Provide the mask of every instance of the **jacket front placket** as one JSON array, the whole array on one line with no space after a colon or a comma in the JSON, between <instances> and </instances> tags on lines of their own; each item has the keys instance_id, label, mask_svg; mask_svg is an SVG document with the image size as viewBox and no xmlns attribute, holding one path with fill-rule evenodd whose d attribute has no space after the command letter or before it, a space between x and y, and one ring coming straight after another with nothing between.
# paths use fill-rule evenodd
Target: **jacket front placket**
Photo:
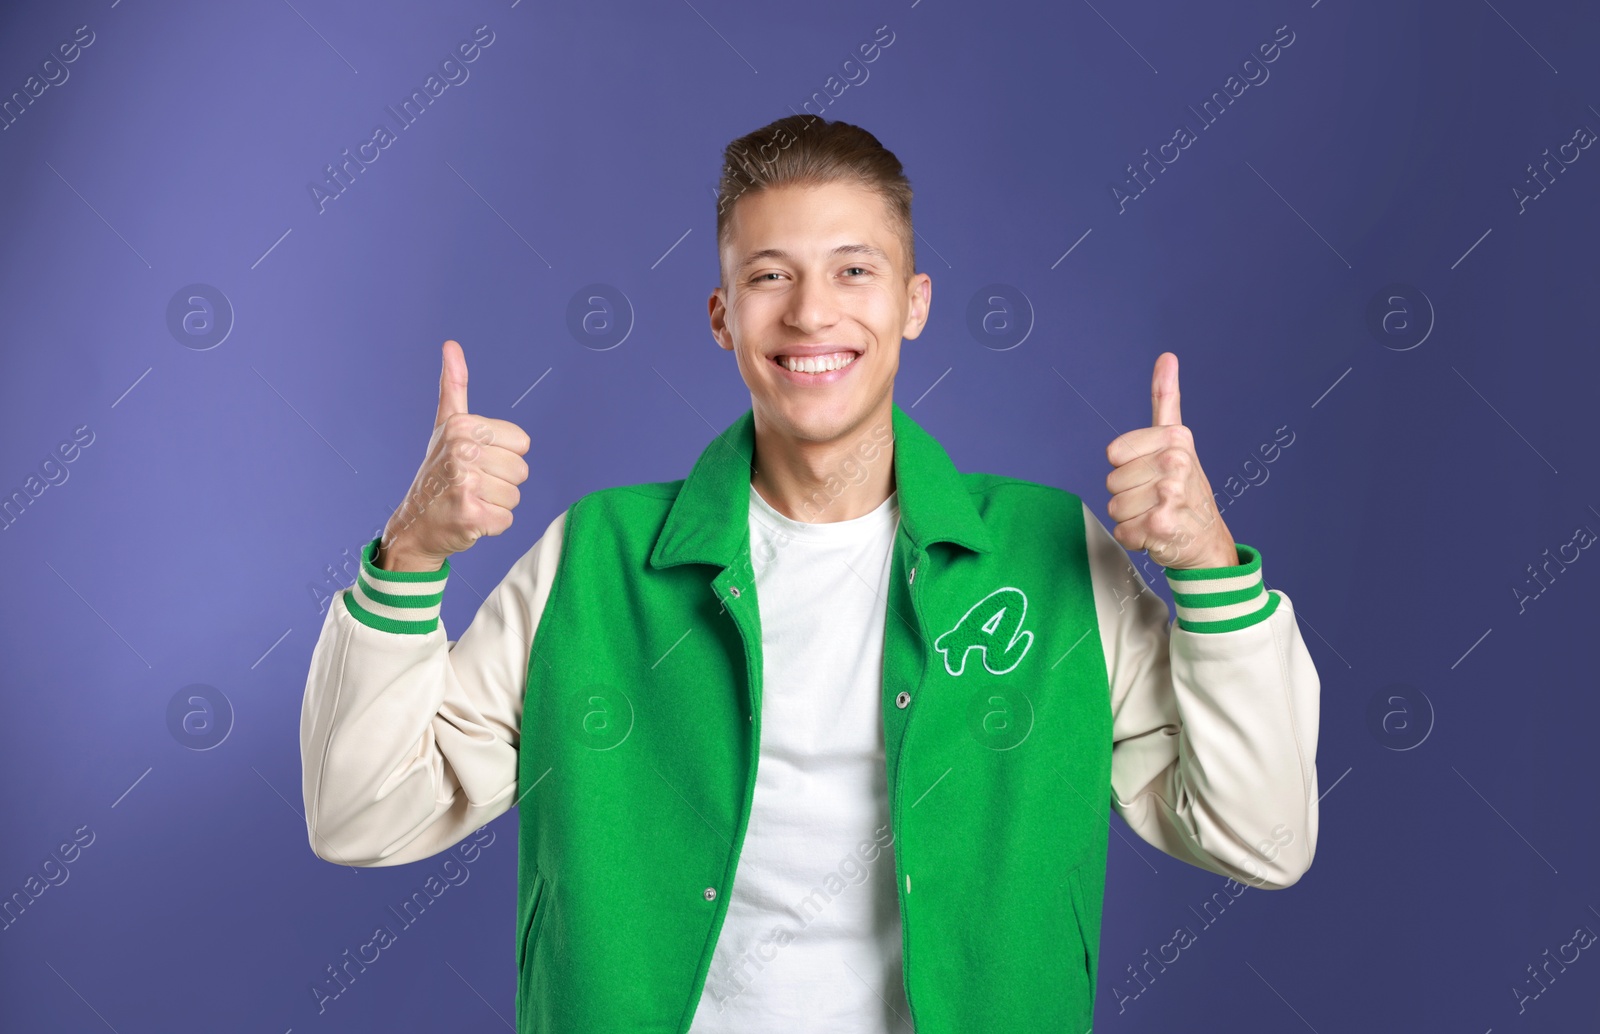
<instances>
[{"instance_id":1,"label":"jacket front placket","mask_svg":"<svg viewBox=\"0 0 1600 1034\"><path fill-rule=\"evenodd\" d=\"M985 552L992 547L956 471L941 447L896 404L893 408L895 483L902 515L894 538L883 635L882 704L887 788L890 808L907 996L915 1027L915 1004L911 1001L909 975L915 941L917 908L914 893L915 845L901 836L916 796L898 778L919 696L929 680L929 636L922 602L926 592L937 591L938 564L926 547L936 541ZM704 984L723 922L750 816L759 759L763 673L762 634L746 509L754 443L752 413L747 410L702 456L680 496L653 561L659 565L686 562L712 563L719 569L708 585L738 630L743 642L749 719L749 766L736 830L717 901L717 909L680 1030L686 1029Z\"/></svg>"},{"instance_id":2,"label":"jacket front placket","mask_svg":"<svg viewBox=\"0 0 1600 1034\"><path fill-rule=\"evenodd\" d=\"M914 702L921 694L926 676L928 635L917 602L918 574L925 586L930 579L928 553L911 541L902 525L895 538L884 628L882 703L886 775L892 834L891 851L895 866L895 883L901 920L903 972L909 973L914 911L912 903L910 865L914 853L903 834L907 806L900 778L901 762L916 711ZM916 1029L915 1006L911 1000L909 979L903 976L912 1027Z\"/></svg>"}]
</instances>

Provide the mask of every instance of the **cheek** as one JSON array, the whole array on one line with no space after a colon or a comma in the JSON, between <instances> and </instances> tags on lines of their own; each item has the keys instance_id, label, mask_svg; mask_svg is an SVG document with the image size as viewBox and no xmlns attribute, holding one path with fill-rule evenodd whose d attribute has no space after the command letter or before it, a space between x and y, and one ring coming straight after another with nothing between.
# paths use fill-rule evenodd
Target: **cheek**
<instances>
[{"instance_id":1,"label":"cheek","mask_svg":"<svg viewBox=\"0 0 1600 1034\"><path fill-rule=\"evenodd\" d=\"M737 341L749 336L758 336L777 318L772 314L773 307L769 299L758 294L740 293L735 295L731 303L727 308L725 318L730 331L734 333Z\"/></svg>"},{"instance_id":2,"label":"cheek","mask_svg":"<svg viewBox=\"0 0 1600 1034\"><path fill-rule=\"evenodd\" d=\"M908 306L898 299L885 298L875 307L872 325L877 333L880 345L890 342L899 343L910 311Z\"/></svg>"},{"instance_id":3,"label":"cheek","mask_svg":"<svg viewBox=\"0 0 1600 1034\"><path fill-rule=\"evenodd\" d=\"M861 323L875 330L887 327L899 328L903 322L901 312L903 307L898 299L890 291L875 286L872 290L862 290L844 303L845 310Z\"/></svg>"}]
</instances>

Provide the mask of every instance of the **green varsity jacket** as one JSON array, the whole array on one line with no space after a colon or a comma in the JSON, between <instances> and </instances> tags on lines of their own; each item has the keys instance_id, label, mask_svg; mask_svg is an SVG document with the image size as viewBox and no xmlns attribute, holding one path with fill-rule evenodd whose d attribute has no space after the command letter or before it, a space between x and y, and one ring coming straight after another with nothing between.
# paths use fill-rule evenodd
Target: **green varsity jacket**
<instances>
[{"instance_id":1,"label":"green varsity jacket","mask_svg":"<svg viewBox=\"0 0 1600 1034\"><path fill-rule=\"evenodd\" d=\"M520 730L516 800L520 815L517 924L518 1032L623 1031L683 1034L691 1025L729 900L754 790L762 716L762 638L747 526L754 419L748 410L705 448L686 479L603 489L581 497L571 508L550 594L531 644ZM1087 1031L1092 1023L1106 863L1112 740L1108 677L1090 581L1081 499L1065 490L1004 476L957 472L943 448L895 404L893 468L901 519L893 544L885 626L881 702L906 994L918 1034L990 1031Z\"/></svg>"}]
</instances>

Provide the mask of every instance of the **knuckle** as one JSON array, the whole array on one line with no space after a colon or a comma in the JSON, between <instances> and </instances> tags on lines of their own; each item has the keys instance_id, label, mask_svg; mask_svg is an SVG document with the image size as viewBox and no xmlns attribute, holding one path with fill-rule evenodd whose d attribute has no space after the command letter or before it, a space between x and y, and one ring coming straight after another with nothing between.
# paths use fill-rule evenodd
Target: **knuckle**
<instances>
[{"instance_id":1,"label":"knuckle","mask_svg":"<svg viewBox=\"0 0 1600 1034\"><path fill-rule=\"evenodd\" d=\"M474 438L475 422L480 418L464 413L455 413L447 417L445 424L445 435L452 443Z\"/></svg>"}]
</instances>

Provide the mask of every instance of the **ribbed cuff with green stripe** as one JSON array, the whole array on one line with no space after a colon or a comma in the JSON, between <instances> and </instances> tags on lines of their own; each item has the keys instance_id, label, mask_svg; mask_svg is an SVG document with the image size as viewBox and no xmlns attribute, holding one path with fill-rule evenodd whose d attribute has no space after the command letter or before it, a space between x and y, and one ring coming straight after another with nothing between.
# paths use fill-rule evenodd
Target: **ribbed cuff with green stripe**
<instances>
[{"instance_id":1,"label":"ribbed cuff with green stripe","mask_svg":"<svg viewBox=\"0 0 1600 1034\"><path fill-rule=\"evenodd\" d=\"M427 634L437 627L444 586L449 573L449 560L435 572L393 572L380 569L372 564L381 536L368 542L362 550L361 569L355 585L341 593L350 614L361 623L382 631L407 634Z\"/></svg>"},{"instance_id":2,"label":"ribbed cuff with green stripe","mask_svg":"<svg viewBox=\"0 0 1600 1034\"><path fill-rule=\"evenodd\" d=\"M1178 626L1184 630L1200 633L1222 633L1251 626L1267 619L1276 608L1280 598L1265 589L1261 573L1261 555L1254 547L1235 542L1239 564L1234 566L1181 569L1163 568L1176 605Z\"/></svg>"}]
</instances>

